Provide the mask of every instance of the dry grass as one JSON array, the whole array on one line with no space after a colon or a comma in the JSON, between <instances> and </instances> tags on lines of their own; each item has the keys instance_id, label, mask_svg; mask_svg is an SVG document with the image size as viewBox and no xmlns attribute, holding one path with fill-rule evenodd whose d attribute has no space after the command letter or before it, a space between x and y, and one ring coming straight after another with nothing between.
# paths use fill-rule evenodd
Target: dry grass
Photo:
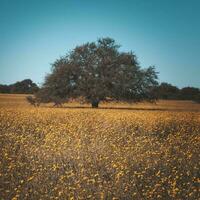
<instances>
[{"instance_id":1,"label":"dry grass","mask_svg":"<svg viewBox=\"0 0 200 200\"><path fill-rule=\"evenodd\" d=\"M155 103L156 104L148 103L136 103L116 102L111 102L109 103L105 102L101 102L100 104L100 108L105 109L113 109L134 110L148 110L169 111L189 111L200 112L200 104L190 101L185 101L165 100L160 100ZM25 101L25 98L30 95L18 94L0 94L0 108L3 107L20 107L22 106L23 108L29 106L28 102ZM68 103L63 105L63 108L90 108L91 106L92 105L86 104L81 104L78 102L70 102ZM48 108L53 106L53 104L43 104L42 107L46 107Z\"/></svg>"},{"instance_id":2,"label":"dry grass","mask_svg":"<svg viewBox=\"0 0 200 200\"><path fill-rule=\"evenodd\" d=\"M111 109L51 108L45 107L33 108L26 103L23 95L0 95L0 143L1 147L0 156L0 199L20 199L24 200L41 199L154 199L198 199L199 169L200 115L199 111L199 105L188 102L162 101L155 105L144 104L132 105L115 103L109 104L102 104L102 107L123 108L128 106L132 108L159 109L154 111L148 110L137 111L125 109ZM80 106L74 102L64 106L73 107ZM170 111L159 111L160 108L166 110Z\"/></svg>"}]
</instances>

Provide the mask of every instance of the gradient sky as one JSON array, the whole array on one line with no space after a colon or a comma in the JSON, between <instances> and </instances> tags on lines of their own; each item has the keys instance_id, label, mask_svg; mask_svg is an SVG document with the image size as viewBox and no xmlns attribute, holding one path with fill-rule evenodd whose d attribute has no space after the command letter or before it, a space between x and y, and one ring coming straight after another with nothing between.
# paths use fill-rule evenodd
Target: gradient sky
<instances>
[{"instance_id":1,"label":"gradient sky","mask_svg":"<svg viewBox=\"0 0 200 200\"><path fill-rule=\"evenodd\" d=\"M147 67L151 65L155 65L158 72L160 81L166 81L179 87L188 86L200 87L200 0L0 0L0 84L8 84L28 78L30 78L37 83L42 83L45 75L50 72L51 65L56 59L65 54L76 46L89 41L94 41L98 38L108 36L114 38L118 43L122 45L121 51L134 51L142 67Z\"/></svg>"}]
</instances>

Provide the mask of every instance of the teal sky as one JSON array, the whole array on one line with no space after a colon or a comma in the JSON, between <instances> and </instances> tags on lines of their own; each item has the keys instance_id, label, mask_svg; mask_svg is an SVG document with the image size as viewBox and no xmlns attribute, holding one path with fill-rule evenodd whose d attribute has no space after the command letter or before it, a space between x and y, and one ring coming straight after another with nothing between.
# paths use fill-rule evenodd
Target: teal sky
<instances>
[{"instance_id":1,"label":"teal sky","mask_svg":"<svg viewBox=\"0 0 200 200\"><path fill-rule=\"evenodd\" d=\"M200 87L200 0L0 0L0 84L8 84L28 78L30 78L37 83L42 83L46 73L50 72L50 64L54 62L56 58L65 54L76 46L89 41L94 41L98 38L108 36L114 38L118 43L122 45L121 50L129 51L131 50L135 52L142 67L147 67L150 65L155 65L158 72L160 81L165 81L180 87L189 86Z\"/></svg>"}]
</instances>

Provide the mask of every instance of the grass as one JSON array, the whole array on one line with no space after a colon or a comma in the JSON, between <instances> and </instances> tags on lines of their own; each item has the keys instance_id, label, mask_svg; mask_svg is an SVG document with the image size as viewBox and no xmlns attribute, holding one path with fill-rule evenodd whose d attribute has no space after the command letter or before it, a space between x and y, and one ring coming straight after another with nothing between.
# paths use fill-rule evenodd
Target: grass
<instances>
[{"instance_id":1,"label":"grass","mask_svg":"<svg viewBox=\"0 0 200 200\"><path fill-rule=\"evenodd\" d=\"M40 108L34 108L25 103L25 95L0 95L0 143L1 147L0 156L0 199L5 200L10 199L14 200L21 199L120 199L198 199L199 170L200 112L200 106L191 102L161 101L156 105L146 104L131 105L123 103L101 104L101 108L113 108L111 109L89 109L87 105L83 105L84 109L78 108L79 104L75 103L66 104L63 108L51 108L47 105Z\"/></svg>"}]
</instances>

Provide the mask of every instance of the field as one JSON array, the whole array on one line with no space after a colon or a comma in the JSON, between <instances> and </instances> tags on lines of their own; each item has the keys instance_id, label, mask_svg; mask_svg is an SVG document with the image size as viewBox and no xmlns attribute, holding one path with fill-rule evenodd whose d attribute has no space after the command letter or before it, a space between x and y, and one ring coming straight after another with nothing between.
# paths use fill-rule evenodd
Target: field
<instances>
[{"instance_id":1,"label":"field","mask_svg":"<svg viewBox=\"0 0 200 200\"><path fill-rule=\"evenodd\" d=\"M63 108L53 108L49 104L38 108L31 107L25 100L25 95L0 95L0 143L1 147L0 156L0 200L65 199L120 199L124 200L135 199L141 200L146 199L188 199L199 199L198 191L200 180L199 172L200 116L200 105L191 102L177 101L160 101L156 104L140 104L132 105L120 103L101 104L99 109L92 109L85 105L74 103L65 104Z\"/></svg>"}]
</instances>

